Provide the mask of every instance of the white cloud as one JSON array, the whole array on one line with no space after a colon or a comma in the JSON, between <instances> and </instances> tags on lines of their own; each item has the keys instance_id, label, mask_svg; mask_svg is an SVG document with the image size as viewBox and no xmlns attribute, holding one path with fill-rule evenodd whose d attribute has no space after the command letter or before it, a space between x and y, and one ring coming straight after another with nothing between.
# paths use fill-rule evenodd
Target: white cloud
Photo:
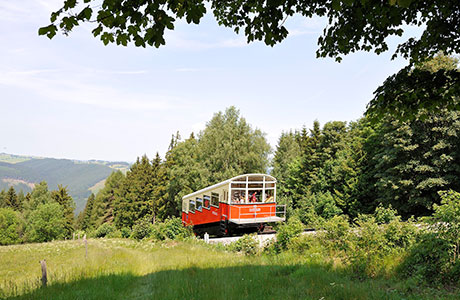
<instances>
[{"instance_id":1,"label":"white cloud","mask_svg":"<svg viewBox=\"0 0 460 300\"><path fill-rule=\"evenodd\" d=\"M187 100L169 95L139 93L131 91L129 93L114 86L110 86L92 83L90 79L85 81L76 77L66 78L60 70L39 69L28 70L4 72L0 72L0 85L12 86L17 88L29 90L47 99L55 101L95 106L102 108L116 110L145 111L152 111L176 109L184 108Z\"/></svg>"}]
</instances>

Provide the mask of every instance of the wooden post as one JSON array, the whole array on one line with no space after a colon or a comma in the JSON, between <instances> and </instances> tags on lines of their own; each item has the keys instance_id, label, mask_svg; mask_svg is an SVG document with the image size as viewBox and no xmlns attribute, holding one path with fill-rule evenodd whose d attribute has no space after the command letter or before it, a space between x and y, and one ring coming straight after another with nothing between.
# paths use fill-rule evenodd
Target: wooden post
<instances>
[{"instance_id":1,"label":"wooden post","mask_svg":"<svg viewBox=\"0 0 460 300\"><path fill-rule=\"evenodd\" d=\"M80 240L80 232L78 232L78 240Z\"/></svg>"},{"instance_id":2,"label":"wooden post","mask_svg":"<svg viewBox=\"0 0 460 300\"><path fill-rule=\"evenodd\" d=\"M87 258L88 252L88 246L87 244L86 233L83 238L84 239L85 247L85 259Z\"/></svg>"},{"instance_id":3,"label":"wooden post","mask_svg":"<svg viewBox=\"0 0 460 300\"><path fill-rule=\"evenodd\" d=\"M41 280L43 288L44 287L46 287L47 283L47 275L46 260L41 260L40 262L41 266L42 276Z\"/></svg>"},{"instance_id":4,"label":"wooden post","mask_svg":"<svg viewBox=\"0 0 460 300\"><path fill-rule=\"evenodd\" d=\"M73 240L75 240L75 232L73 232Z\"/></svg>"},{"instance_id":5,"label":"wooden post","mask_svg":"<svg viewBox=\"0 0 460 300\"><path fill-rule=\"evenodd\" d=\"M209 243L209 234L206 232L204 235L204 239L205 243Z\"/></svg>"}]
</instances>

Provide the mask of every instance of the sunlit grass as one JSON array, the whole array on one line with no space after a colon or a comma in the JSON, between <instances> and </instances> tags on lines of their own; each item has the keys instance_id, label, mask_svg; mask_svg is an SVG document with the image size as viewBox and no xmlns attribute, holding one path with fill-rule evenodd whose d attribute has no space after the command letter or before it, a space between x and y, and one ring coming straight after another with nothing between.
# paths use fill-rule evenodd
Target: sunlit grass
<instances>
[{"instance_id":1,"label":"sunlit grass","mask_svg":"<svg viewBox=\"0 0 460 300\"><path fill-rule=\"evenodd\" d=\"M221 251L194 241L186 242L168 242L157 244L120 239L89 239L88 244L88 257L85 259L85 247L81 241L64 241L40 244L32 244L0 247L0 294L3 298L16 296L20 299L224 299L429 299L439 295L431 293L404 294L396 288L394 282L384 279L376 279L361 281L340 270L329 265L314 263L307 257L291 253L272 257L266 256L249 257L244 255ZM46 258L49 275L49 283L47 288L40 288L41 271L39 261ZM454 295L443 297L455 299Z\"/></svg>"}]
</instances>

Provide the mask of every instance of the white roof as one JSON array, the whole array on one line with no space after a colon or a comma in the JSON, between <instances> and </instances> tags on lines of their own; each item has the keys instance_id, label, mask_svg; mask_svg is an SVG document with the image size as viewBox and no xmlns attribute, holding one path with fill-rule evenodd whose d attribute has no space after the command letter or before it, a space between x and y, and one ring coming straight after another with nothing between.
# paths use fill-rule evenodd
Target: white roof
<instances>
[{"instance_id":1,"label":"white roof","mask_svg":"<svg viewBox=\"0 0 460 300\"><path fill-rule=\"evenodd\" d=\"M272 181L276 182L276 178L272 176L267 174L257 173L251 173L247 174L239 175L221 182L215 184L202 189L184 196L181 198L183 199L197 195L204 193L204 192L212 190L223 185L227 185L231 182L236 181L241 178L246 178L246 176L262 176L269 177L265 179L269 179L266 181Z\"/></svg>"}]
</instances>

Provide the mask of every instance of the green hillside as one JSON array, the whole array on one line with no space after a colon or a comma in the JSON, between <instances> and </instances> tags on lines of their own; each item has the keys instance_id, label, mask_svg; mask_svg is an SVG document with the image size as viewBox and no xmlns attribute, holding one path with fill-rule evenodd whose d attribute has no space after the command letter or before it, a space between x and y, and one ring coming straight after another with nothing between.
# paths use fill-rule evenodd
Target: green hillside
<instances>
[{"instance_id":1,"label":"green hillside","mask_svg":"<svg viewBox=\"0 0 460 300\"><path fill-rule=\"evenodd\" d=\"M48 184L50 190L57 188L58 183L68 187L69 192L72 196L76 204L76 212L81 211L84 207L86 199L91 193L91 188L98 183L107 178L114 169L119 169L123 171L129 168L129 164L124 162L86 161L79 161L66 159L40 158L13 155L1 153L0 156L0 190L9 188L9 186L14 186L17 191L29 192L32 188L33 184L45 180Z\"/></svg>"}]
</instances>

